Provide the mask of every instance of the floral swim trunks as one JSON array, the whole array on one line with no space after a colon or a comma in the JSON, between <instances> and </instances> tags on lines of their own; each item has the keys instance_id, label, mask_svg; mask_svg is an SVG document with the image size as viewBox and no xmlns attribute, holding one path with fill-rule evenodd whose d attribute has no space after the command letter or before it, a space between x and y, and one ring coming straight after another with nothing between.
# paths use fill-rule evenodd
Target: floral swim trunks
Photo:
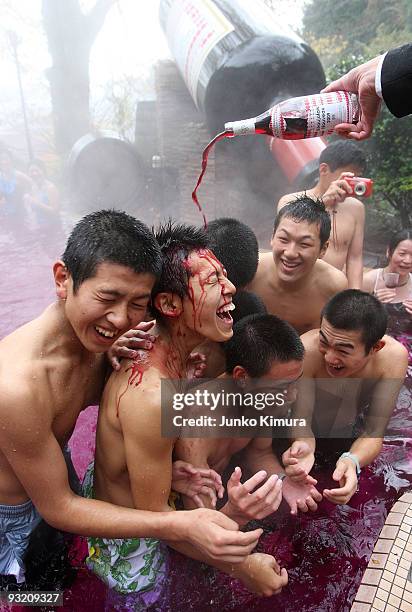
<instances>
[{"instance_id":1,"label":"floral swim trunks","mask_svg":"<svg viewBox=\"0 0 412 612\"><path fill-rule=\"evenodd\" d=\"M154 604L160 597L164 588L167 573L168 555L167 546L158 539L149 538L109 539L94 537L87 538L89 555L86 561L86 566L111 588L125 595L140 594L143 603L150 605ZM94 463L91 463L87 469L83 482L83 495L88 498L93 498L93 485Z\"/></svg>"}]
</instances>

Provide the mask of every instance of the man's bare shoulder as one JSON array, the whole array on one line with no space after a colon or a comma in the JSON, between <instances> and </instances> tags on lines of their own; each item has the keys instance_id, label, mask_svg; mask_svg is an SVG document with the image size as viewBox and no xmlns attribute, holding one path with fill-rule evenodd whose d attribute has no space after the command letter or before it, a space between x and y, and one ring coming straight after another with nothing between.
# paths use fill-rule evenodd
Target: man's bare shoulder
<instances>
[{"instance_id":1,"label":"man's bare shoulder","mask_svg":"<svg viewBox=\"0 0 412 612\"><path fill-rule=\"evenodd\" d=\"M347 197L342 205L348 209L352 212L357 215L364 214L365 208L365 207L364 203L360 200L356 198L350 196L348 197Z\"/></svg>"},{"instance_id":2,"label":"man's bare shoulder","mask_svg":"<svg viewBox=\"0 0 412 612\"><path fill-rule=\"evenodd\" d=\"M408 366L408 350L399 342L390 336L386 335L383 338L385 345L376 355L378 366L384 378L402 378L406 375L406 371Z\"/></svg>"},{"instance_id":3,"label":"man's bare shoulder","mask_svg":"<svg viewBox=\"0 0 412 612\"><path fill-rule=\"evenodd\" d=\"M305 350L305 359L309 356L315 355L319 355L318 343L319 335L319 329L313 329L307 332L306 332L300 336L300 338L304 346Z\"/></svg>"},{"instance_id":4,"label":"man's bare shoulder","mask_svg":"<svg viewBox=\"0 0 412 612\"><path fill-rule=\"evenodd\" d=\"M268 271L270 267L273 262L273 256L272 251L264 252L259 251L259 258L258 267L254 277L247 287L247 289L254 291L253 287L262 282L267 276Z\"/></svg>"},{"instance_id":5,"label":"man's bare shoulder","mask_svg":"<svg viewBox=\"0 0 412 612\"><path fill-rule=\"evenodd\" d=\"M302 191L299 191L301 192L296 192L288 194L286 194L279 199L277 206L277 211L279 211L285 206L290 203L295 201L297 197L301 196L306 192Z\"/></svg>"},{"instance_id":6,"label":"man's bare shoulder","mask_svg":"<svg viewBox=\"0 0 412 612\"><path fill-rule=\"evenodd\" d=\"M38 377L41 364L31 350L30 339L30 334L27 325L17 330L0 341L0 411L4 410L11 411L10 406L17 410L19 406L26 408L30 406L33 413L36 409L38 395Z\"/></svg>"},{"instance_id":7,"label":"man's bare shoulder","mask_svg":"<svg viewBox=\"0 0 412 612\"><path fill-rule=\"evenodd\" d=\"M331 297L337 293L346 289L348 285L347 278L344 273L325 261L320 259L317 259L314 270L316 275L315 280L318 291L319 289L325 296Z\"/></svg>"},{"instance_id":8,"label":"man's bare shoulder","mask_svg":"<svg viewBox=\"0 0 412 612\"><path fill-rule=\"evenodd\" d=\"M107 388L112 398L116 398L116 410L122 423L126 418L128 423L133 422L142 426L148 426L159 422L161 412L162 384L167 386L168 382L160 370L153 366L144 369L141 364L127 360L123 366L121 371L112 373ZM169 387L162 392L172 392Z\"/></svg>"}]
</instances>

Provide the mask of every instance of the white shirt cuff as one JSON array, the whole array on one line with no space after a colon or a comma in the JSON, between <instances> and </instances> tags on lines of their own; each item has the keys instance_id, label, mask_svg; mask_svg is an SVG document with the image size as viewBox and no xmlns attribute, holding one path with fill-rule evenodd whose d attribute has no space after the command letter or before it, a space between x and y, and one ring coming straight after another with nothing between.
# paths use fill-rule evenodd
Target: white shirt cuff
<instances>
[{"instance_id":1,"label":"white shirt cuff","mask_svg":"<svg viewBox=\"0 0 412 612\"><path fill-rule=\"evenodd\" d=\"M376 71L375 78L375 87L376 93L381 99L383 98L382 93L381 78L381 74L383 62L386 55L386 53L382 54L380 58Z\"/></svg>"}]
</instances>

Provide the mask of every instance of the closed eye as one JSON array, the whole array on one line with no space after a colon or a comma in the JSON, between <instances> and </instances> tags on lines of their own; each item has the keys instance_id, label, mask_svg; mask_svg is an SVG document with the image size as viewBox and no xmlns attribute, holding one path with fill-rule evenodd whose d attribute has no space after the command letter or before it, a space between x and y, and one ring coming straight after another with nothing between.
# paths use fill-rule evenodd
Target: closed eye
<instances>
[{"instance_id":1,"label":"closed eye","mask_svg":"<svg viewBox=\"0 0 412 612\"><path fill-rule=\"evenodd\" d=\"M132 303L130 306L135 309L146 309L147 305L147 303L145 304Z\"/></svg>"}]
</instances>

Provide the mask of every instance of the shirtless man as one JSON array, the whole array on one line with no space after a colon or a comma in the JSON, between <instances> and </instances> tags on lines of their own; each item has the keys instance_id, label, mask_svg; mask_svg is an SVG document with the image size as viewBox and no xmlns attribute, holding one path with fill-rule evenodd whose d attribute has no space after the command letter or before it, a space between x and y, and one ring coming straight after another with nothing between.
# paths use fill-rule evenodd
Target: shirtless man
<instances>
[{"instance_id":1,"label":"shirtless man","mask_svg":"<svg viewBox=\"0 0 412 612\"><path fill-rule=\"evenodd\" d=\"M317 445L316 436L329 434L335 448L347 444L338 459L332 477L340 485L335 488L323 490L324 497L335 504L347 504L357 489L360 469L369 464L377 457L382 447L384 434L406 374L408 361L407 350L397 341L386 334L387 317L383 306L373 295L357 290L346 290L333 297L323 309L320 329L310 331L302 336L305 349L304 372L302 382L303 389L299 388L295 417L304 418L311 424L313 432L305 432L305 437L296 436L293 445L282 455L287 475L296 481L306 478L313 466L315 449Z\"/></svg>"},{"instance_id":2,"label":"shirtless man","mask_svg":"<svg viewBox=\"0 0 412 612\"><path fill-rule=\"evenodd\" d=\"M234 218L223 217L212 220L208 225L206 232L209 238L212 250L225 269L228 277L236 289L235 301L237 300L242 290L253 278L257 270L259 255L258 241L252 229L244 223ZM203 378L213 378L225 371L225 357L222 345L206 340L197 349L204 360L204 370L202 374Z\"/></svg>"},{"instance_id":3,"label":"shirtless man","mask_svg":"<svg viewBox=\"0 0 412 612\"><path fill-rule=\"evenodd\" d=\"M257 314L245 317L234 325L233 338L224 344L226 359L226 371L219 379L227 393L254 393L270 392L274 394L280 392L284 399L283 405L275 407L274 414L277 418L285 417L291 404L296 398L296 382L303 373L304 347L296 331L287 323L272 315L264 314ZM272 437L249 438L244 436L242 431L242 437L217 437L187 438L181 437L176 444L175 456L202 468L212 468L218 472L223 472L227 467L233 455L242 451L246 467L252 473L264 470L265 476L269 477L274 474L284 478L284 471L272 449ZM290 507L292 515L299 511L317 510L317 503L323 498L315 488L316 480L308 476L305 482L295 482L288 478L283 479L282 494ZM252 518L254 510L252 497L244 494L239 500L243 513ZM237 487L241 474L240 467L236 469L227 483L228 493L232 487ZM239 406L230 411L230 415L240 417ZM230 514L231 499L221 510ZM192 501L184 497L185 507L193 507ZM238 490L239 497L243 491Z\"/></svg>"},{"instance_id":4,"label":"shirtless man","mask_svg":"<svg viewBox=\"0 0 412 612\"><path fill-rule=\"evenodd\" d=\"M338 141L329 145L322 151L319 161L319 180L315 187L304 192L299 192L283 196L279 201L277 208L278 212L294 198L304 193L313 198L321 198L332 215L332 223L336 231L332 231L332 238L323 259L338 269L343 270L345 265L349 288L362 288L363 261L362 257L363 249L365 211L363 203L350 195L354 192L344 177L363 176L366 165L365 156L359 147L350 141Z\"/></svg>"},{"instance_id":5,"label":"shirtless man","mask_svg":"<svg viewBox=\"0 0 412 612\"><path fill-rule=\"evenodd\" d=\"M322 308L333 295L347 287L347 280L343 273L321 259L326 252L331 228L330 217L321 201L312 199L307 196L301 196L283 208L276 216L271 244L272 252L261 254L257 272L248 289L262 298L269 313L275 315L291 324L300 334L318 327Z\"/></svg>"},{"instance_id":6,"label":"shirtless man","mask_svg":"<svg viewBox=\"0 0 412 612\"><path fill-rule=\"evenodd\" d=\"M220 263L208 248L208 239L203 230L189 226L168 224L158 230L156 236L163 253L163 273L152 295L159 333L153 349L142 358L122 363L120 370L112 374L105 388L98 421L95 463L89 466L86 478L86 495L123 506L161 512L171 510L168 504L171 487L172 453L176 439L161 436L161 385L181 386L177 381L187 377L186 362L190 353L204 336L215 342L223 342L232 336L231 302L235 289L226 276ZM120 540L93 538L89 540L88 567L102 578L110 588L108 597L113 609L119 604L140 607L156 601L160 608L164 592L164 578L167 571L167 557L164 543L157 540ZM168 542L172 547L195 559L206 562L242 580L250 590L267 596L277 592L287 581L286 571L281 572L272 555L252 554L244 562L234 566L213 561L208 554L200 554L191 545ZM266 505L267 498L279 495L274 479L255 493L257 510Z\"/></svg>"},{"instance_id":7,"label":"shirtless man","mask_svg":"<svg viewBox=\"0 0 412 612\"><path fill-rule=\"evenodd\" d=\"M106 502L86 499L74 494L70 487L62 449L70 437L80 413L86 407L99 402L107 369L104 353L120 335L143 320L154 282L159 277L162 263L160 250L153 236L143 224L124 213L113 211L99 211L83 218L70 234L62 260L55 263L53 268L58 300L38 317L2 340L0 348L0 575L15 576L18 583L24 580L24 558L30 535L42 518L50 525L63 531L92 536L121 537L149 536L188 541L219 559L241 561L256 543L256 535L235 533L238 526L220 513L201 510L185 513L151 513L114 505Z\"/></svg>"}]
</instances>

